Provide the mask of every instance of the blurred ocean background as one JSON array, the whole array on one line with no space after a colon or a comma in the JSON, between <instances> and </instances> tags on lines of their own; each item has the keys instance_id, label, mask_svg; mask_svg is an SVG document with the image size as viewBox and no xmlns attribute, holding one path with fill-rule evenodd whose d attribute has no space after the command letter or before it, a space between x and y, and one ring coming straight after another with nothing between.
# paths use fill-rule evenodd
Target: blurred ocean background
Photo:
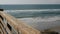
<instances>
[{"instance_id":1,"label":"blurred ocean background","mask_svg":"<svg viewBox=\"0 0 60 34\"><path fill-rule=\"evenodd\" d=\"M8 5L2 6L1 8L4 8L5 10L4 12L5 12L17 18L18 20L21 20L24 21L25 23L37 29L42 31L46 29L50 29L50 28L57 28L59 33L60 32L60 5L54 5L52 4L52 5L43 5L43 6L41 5L41 6L40 5L35 5L35 6L34 5L33 6L32 5L29 5L27 6L27 5L24 5L22 6L23 5L15 6L13 5L13 6L8 6ZM15 8L17 8L15 9ZM7 7L7 8L6 7ZM10 8L9 7L10 7ZM20 8L19 8L20 7ZM9 9L8 8L9 8ZM11 10L12 9L12 10ZM55 30L56 30L56 29Z\"/></svg>"}]
</instances>

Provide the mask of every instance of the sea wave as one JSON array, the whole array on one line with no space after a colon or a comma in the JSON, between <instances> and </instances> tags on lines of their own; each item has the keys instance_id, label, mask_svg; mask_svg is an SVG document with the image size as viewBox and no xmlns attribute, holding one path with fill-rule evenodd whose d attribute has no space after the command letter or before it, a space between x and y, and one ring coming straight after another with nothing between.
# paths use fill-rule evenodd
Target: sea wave
<instances>
[{"instance_id":1,"label":"sea wave","mask_svg":"<svg viewBox=\"0 0 60 34\"><path fill-rule=\"evenodd\" d=\"M32 26L34 28L38 30L43 31L48 29L51 29L54 30L54 29L58 32L60 33L60 29L59 29L60 28L60 9L42 9L42 10L5 10L4 12L5 12L17 18L17 19L22 21L28 25ZM58 27L58 30L57 27ZM54 27L56 27L54 28ZM58 26L59 26L59 27ZM53 28L53 29L52 29Z\"/></svg>"},{"instance_id":2,"label":"sea wave","mask_svg":"<svg viewBox=\"0 0 60 34\"><path fill-rule=\"evenodd\" d=\"M49 16L47 17L54 16L60 16L60 9L44 9L38 10L40 9L36 10L38 9L34 10L7 10L3 11L5 12L12 15L13 16L18 18L25 17L44 17Z\"/></svg>"},{"instance_id":3,"label":"sea wave","mask_svg":"<svg viewBox=\"0 0 60 34\"><path fill-rule=\"evenodd\" d=\"M31 11L29 12L33 11L35 12L36 11L49 11L47 12L52 11L60 11L60 9L31 9L27 10L5 10L5 12L17 12L15 11L19 12L23 11L24 12Z\"/></svg>"},{"instance_id":4,"label":"sea wave","mask_svg":"<svg viewBox=\"0 0 60 34\"><path fill-rule=\"evenodd\" d=\"M15 17L17 17L18 21L19 20L25 21L23 22L37 29L42 31L43 30L55 27L60 26L60 9L45 9L41 10L5 10L5 12Z\"/></svg>"}]
</instances>

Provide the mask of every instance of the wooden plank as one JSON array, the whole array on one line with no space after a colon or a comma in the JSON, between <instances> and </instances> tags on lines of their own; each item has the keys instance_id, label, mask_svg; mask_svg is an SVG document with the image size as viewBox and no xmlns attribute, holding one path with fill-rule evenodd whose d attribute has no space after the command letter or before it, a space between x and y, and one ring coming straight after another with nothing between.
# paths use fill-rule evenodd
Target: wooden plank
<instances>
[{"instance_id":1,"label":"wooden plank","mask_svg":"<svg viewBox=\"0 0 60 34\"><path fill-rule=\"evenodd\" d=\"M3 12L0 12L0 16L1 14L3 18L7 18L6 19L9 23L7 24L10 24L14 29L15 27L16 31L18 31L19 34L21 33L22 34L41 34L41 32L28 25L19 20L18 20L12 16Z\"/></svg>"},{"instance_id":2,"label":"wooden plank","mask_svg":"<svg viewBox=\"0 0 60 34\"><path fill-rule=\"evenodd\" d=\"M8 34L12 34L10 30L8 29L7 25L5 25L1 19L0 17L0 21L3 23L0 23L4 26L1 27L4 27L6 30Z\"/></svg>"},{"instance_id":3,"label":"wooden plank","mask_svg":"<svg viewBox=\"0 0 60 34\"><path fill-rule=\"evenodd\" d=\"M1 23L0 24L1 29L0 27L1 30L0 31L4 34L6 34L6 32L3 27Z\"/></svg>"},{"instance_id":4,"label":"wooden plank","mask_svg":"<svg viewBox=\"0 0 60 34\"><path fill-rule=\"evenodd\" d=\"M3 32L1 28L0 30L0 34L3 34Z\"/></svg>"}]
</instances>

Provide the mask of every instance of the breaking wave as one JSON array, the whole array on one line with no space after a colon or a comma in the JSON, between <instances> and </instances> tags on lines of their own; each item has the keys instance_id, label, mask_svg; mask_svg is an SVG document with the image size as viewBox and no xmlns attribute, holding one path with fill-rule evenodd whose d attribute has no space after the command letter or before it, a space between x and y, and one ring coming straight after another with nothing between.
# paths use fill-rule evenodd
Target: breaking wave
<instances>
[{"instance_id":1,"label":"breaking wave","mask_svg":"<svg viewBox=\"0 0 60 34\"><path fill-rule=\"evenodd\" d=\"M19 20L21 20L28 24L29 25L39 30L42 30L50 28L57 26L60 26L60 9L40 9L42 10L38 9L39 10L36 9L34 10L5 10L6 13L10 14L15 17Z\"/></svg>"}]
</instances>

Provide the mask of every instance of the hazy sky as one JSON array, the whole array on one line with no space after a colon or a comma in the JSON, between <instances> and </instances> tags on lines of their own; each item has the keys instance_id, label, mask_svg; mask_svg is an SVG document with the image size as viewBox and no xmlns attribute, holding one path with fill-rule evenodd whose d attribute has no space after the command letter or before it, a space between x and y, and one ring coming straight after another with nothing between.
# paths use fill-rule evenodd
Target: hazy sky
<instances>
[{"instance_id":1,"label":"hazy sky","mask_svg":"<svg viewBox=\"0 0 60 34\"><path fill-rule=\"evenodd\" d=\"M60 4L60 0L0 0L0 4Z\"/></svg>"}]
</instances>

